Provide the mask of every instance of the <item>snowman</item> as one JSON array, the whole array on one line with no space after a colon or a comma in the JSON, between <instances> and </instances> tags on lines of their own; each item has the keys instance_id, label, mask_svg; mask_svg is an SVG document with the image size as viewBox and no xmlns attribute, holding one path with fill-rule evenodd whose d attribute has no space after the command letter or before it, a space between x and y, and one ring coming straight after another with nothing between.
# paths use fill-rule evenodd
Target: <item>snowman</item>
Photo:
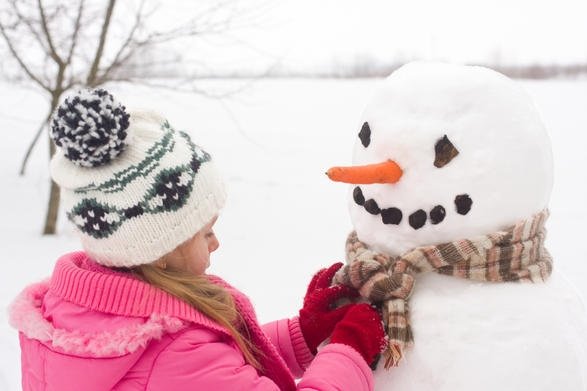
<instances>
[{"instance_id":1,"label":"snowman","mask_svg":"<svg viewBox=\"0 0 587 391\"><path fill-rule=\"evenodd\" d=\"M509 78L487 68L422 62L402 66L384 81L366 107L360 121L352 167L333 167L327 173L333 181L350 183L350 213L354 231L347 240L347 265L336 274L335 281L357 287L362 297L380 306L389 341L375 372L376 390L405 391L512 390L587 391L587 317L584 304L574 289L558 271L544 245L553 172L550 142L541 119L527 94Z\"/></svg>"}]
</instances>

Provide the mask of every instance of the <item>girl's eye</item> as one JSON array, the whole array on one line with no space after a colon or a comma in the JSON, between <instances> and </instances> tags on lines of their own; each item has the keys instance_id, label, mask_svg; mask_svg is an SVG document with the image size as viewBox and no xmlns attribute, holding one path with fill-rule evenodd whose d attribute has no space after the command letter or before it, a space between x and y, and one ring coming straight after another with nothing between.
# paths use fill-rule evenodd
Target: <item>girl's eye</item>
<instances>
[{"instance_id":1,"label":"girl's eye","mask_svg":"<svg viewBox=\"0 0 587 391\"><path fill-rule=\"evenodd\" d=\"M436 142L435 147L435 155L434 166L441 168L447 164L455 157L460 153L445 134L443 137Z\"/></svg>"},{"instance_id":2,"label":"girl's eye","mask_svg":"<svg viewBox=\"0 0 587 391\"><path fill-rule=\"evenodd\" d=\"M214 232L210 232L206 233L205 237L208 238L210 238L214 236L215 235Z\"/></svg>"},{"instance_id":3,"label":"girl's eye","mask_svg":"<svg viewBox=\"0 0 587 391\"><path fill-rule=\"evenodd\" d=\"M361 141L362 144L365 148L369 146L371 139L371 130L369 125L368 122L364 122L358 136Z\"/></svg>"}]
</instances>

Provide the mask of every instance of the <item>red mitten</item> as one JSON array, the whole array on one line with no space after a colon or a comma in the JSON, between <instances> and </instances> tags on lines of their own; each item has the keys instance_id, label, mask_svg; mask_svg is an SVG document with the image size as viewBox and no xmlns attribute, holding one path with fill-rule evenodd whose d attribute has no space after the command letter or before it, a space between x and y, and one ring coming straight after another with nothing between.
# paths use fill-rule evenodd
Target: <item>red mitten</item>
<instances>
[{"instance_id":1,"label":"red mitten","mask_svg":"<svg viewBox=\"0 0 587 391\"><path fill-rule=\"evenodd\" d=\"M367 363L370 365L385 346L385 336L381 319L377 311L373 309L370 305L364 303L354 305L347 311L345 316L336 326L333 331L330 341L332 343L340 343L351 347L361 354Z\"/></svg>"},{"instance_id":2,"label":"red mitten","mask_svg":"<svg viewBox=\"0 0 587 391\"><path fill-rule=\"evenodd\" d=\"M346 305L339 308L333 309L332 306L338 299L345 297L356 297L358 294L355 290L349 287L341 285L330 286L334 274L342 267L343 263L335 263L327 269L323 269L314 275L308 287L304 301L303 307L299 313L299 321L301 330L307 345L312 353L316 355L317 346L325 340L332 332L337 322L341 320L351 305Z\"/></svg>"}]
</instances>

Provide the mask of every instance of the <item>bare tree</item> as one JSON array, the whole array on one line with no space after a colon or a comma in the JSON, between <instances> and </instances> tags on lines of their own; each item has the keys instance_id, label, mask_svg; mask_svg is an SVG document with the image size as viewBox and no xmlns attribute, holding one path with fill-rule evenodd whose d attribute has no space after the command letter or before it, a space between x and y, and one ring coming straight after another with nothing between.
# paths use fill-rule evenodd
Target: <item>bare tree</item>
<instances>
[{"instance_id":1,"label":"bare tree","mask_svg":"<svg viewBox=\"0 0 587 391\"><path fill-rule=\"evenodd\" d=\"M31 83L46 95L49 103L47 112L29 145L21 164L20 175L25 173L26 165L34 147L49 124L52 113L59 103L64 93L73 88L100 86L109 82L122 81L148 84L148 73L137 70L137 64L151 69L169 64L171 60L151 54L175 41L223 33L237 27L238 23L246 24L251 15L239 8L234 0L222 0L210 1L194 10L194 16L186 21L171 28L157 30L148 28L148 20L158 11L158 5L139 0L135 3L127 1L117 5L116 0L99 1L81 0L6 0L0 11L0 33L7 48L16 65L16 79ZM58 187L52 180L43 234L55 234L59 207L60 194ZM49 138L50 158L55 154L55 147Z\"/></svg>"}]
</instances>

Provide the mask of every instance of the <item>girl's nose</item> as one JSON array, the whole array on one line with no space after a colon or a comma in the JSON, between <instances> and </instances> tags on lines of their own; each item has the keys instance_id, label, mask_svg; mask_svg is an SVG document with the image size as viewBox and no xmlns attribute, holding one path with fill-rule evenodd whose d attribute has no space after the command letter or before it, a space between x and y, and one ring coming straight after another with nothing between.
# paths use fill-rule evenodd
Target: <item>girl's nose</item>
<instances>
[{"instance_id":1,"label":"girl's nose","mask_svg":"<svg viewBox=\"0 0 587 391\"><path fill-rule=\"evenodd\" d=\"M219 242L215 235L213 236L209 242L208 245L209 252L211 253L215 251L219 248Z\"/></svg>"}]
</instances>

